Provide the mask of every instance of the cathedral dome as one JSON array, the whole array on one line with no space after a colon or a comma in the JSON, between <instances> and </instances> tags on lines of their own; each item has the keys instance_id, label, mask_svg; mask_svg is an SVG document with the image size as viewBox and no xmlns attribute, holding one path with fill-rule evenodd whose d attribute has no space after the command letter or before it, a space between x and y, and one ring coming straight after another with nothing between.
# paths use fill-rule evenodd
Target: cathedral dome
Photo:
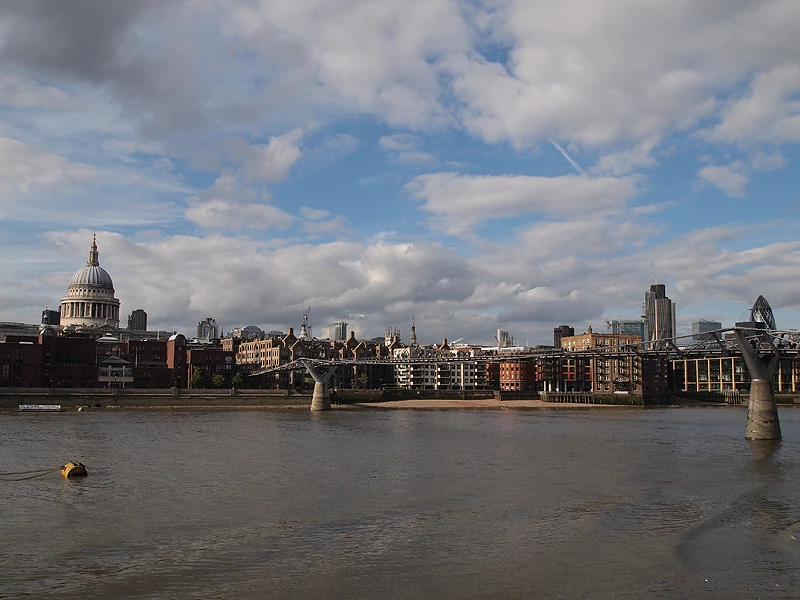
<instances>
[{"instance_id":1,"label":"cathedral dome","mask_svg":"<svg viewBox=\"0 0 800 600\"><path fill-rule=\"evenodd\" d=\"M86 266L76 272L71 281L70 287L88 285L107 290L114 291L112 279L108 272L99 265L99 253L96 244L96 238L93 239Z\"/></svg>"},{"instance_id":2,"label":"cathedral dome","mask_svg":"<svg viewBox=\"0 0 800 600\"><path fill-rule=\"evenodd\" d=\"M61 325L66 326L99 327L104 326L119 327L119 300L114 297L114 287L110 274L99 265L99 255L96 243L96 237L93 238L86 265L75 273L68 288L67 295L62 298L61 307Z\"/></svg>"},{"instance_id":3,"label":"cathedral dome","mask_svg":"<svg viewBox=\"0 0 800 600\"><path fill-rule=\"evenodd\" d=\"M106 270L99 266L91 265L87 265L76 272L71 281L70 286L81 285L88 285L100 287L106 289L113 290L113 283L111 277Z\"/></svg>"}]
</instances>

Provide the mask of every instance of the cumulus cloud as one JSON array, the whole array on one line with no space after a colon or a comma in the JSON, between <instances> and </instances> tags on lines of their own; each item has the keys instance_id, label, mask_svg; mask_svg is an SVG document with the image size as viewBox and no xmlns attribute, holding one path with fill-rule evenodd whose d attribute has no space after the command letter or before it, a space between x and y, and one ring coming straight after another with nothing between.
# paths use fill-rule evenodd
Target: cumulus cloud
<instances>
[{"instance_id":1,"label":"cumulus cloud","mask_svg":"<svg viewBox=\"0 0 800 600\"><path fill-rule=\"evenodd\" d=\"M591 146L623 141L638 142L661 137L668 132L682 129L712 115L720 102L716 94L749 77L755 68L772 69L787 60L798 60L798 51L787 49L800 16L797 6L783 0L749 5L716 0L700 4L656 2L632 5L627 2L562 1L554 0L533 3L500 2L480 11L483 30L497 38L508 51L508 60L502 63L475 56L452 56L447 66L453 77L453 90L463 102L462 121L474 133L491 142L506 139L523 146L547 136Z\"/></svg>"},{"instance_id":2,"label":"cumulus cloud","mask_svg":"<svg viewBox=\"0 0 800 600\"><path fill-rule=\"evenodd\" d=\"M242 186L235 175L229 173L221 176L207 189L190 199L184 215L187 219L205 228L236 230L246 229L257 230L284 229L293 224L296 218L285 211L269 203L270 198L267 193L253 188Z\"/></svg>"},{"instance_id":3,"label":"cumulus cloud","mask_svg":"<svg viewBox=\"0 0 800 600\"><path fill-rule=\"evenodd\" d=\"M746 186L750 181L750 177L746 174L744 165L739 161L724 166L708 165L699 170L698 175L701 179L710 183L727 195L736 198L742 198L746 196Z\"/></svg>"},{"instance_id":4,"label":"cumulus cloud","mask_svg":"<svg viewBox=\"0 0 800 600\"><path fill-rule=\"evenodd\" d=\"M19 108L42 108L65 107L71 104L70 98L61 90L53 86L43 85L31 80L8 73L0 74L0 106L7 106Z\"/></svg>"},{"instance_id":5,"label":"cumulus cloud","mask_svg":"<svg viewBox=\"0 0 800 600\"><path fill-rule=\"evenodd\" d=\"M285 228L292 224L294 218L284 211L271 205L265 204L248 204L227 200L218 199L202 202L188 208L185 213L186 218L206 228L221 228L233 230L246 229L255 229L260 230Z\"/></svg>"},{"instance_id":6,"label":"cumulus cloud","mask_svg":"<svg viewBox=\"0 0 800 600\"><path fill-rule=\"evenodd\" d=\"M0 279L8 289L26 289L28 301L7 292L8 319L27 320L63 295L66 278L83 263L89 233L83 229L37 237L54 220L69 228L99 227L103 262L113 272L124 306L148 309L153 323L190 331L196 321L211 314L227 324L291 325L309 304L324 322L362 314L350 325L371 336L414 315L428 342L445 336L490 341L497 326L546 342L555 323L594 324L613 313L637 314L652 265L680 305L713 301L748 304L761 291L784 310L800 310L800 299L790 290L800 259L791 240L779 246L744 236L728 213L718 227L676 237L684 203L714 201L713 185L734 198L760 183L750 172L782 169L794 159L797 142L800 4L793 0L674 2L566 0L468 2L453 0L295 0L187 0L111 2L0 2L0 102L5 107L0 142L0 186L4 215L40 224L25 233L31 247L3 246L9 255L24 254L31 265L0 265ZM449 144L459 173L432 172L414 178L418 165L434 161L428 149ZM383 203L394 230L386 234L363 218L365 202ZM567 169L560 157L536 155L552 138L579 167L579 174L552 176ZM784 241L797 238L793 222L765 224L771 240L781 226ZM395 162L392 175L379 172L387 154ZM330 164L358 149L358 162ZM709 155L697 168L691 166L693 151ZM415 203L394 202L403 186ZM374 183L367 198L353 181ZM432 243L443 232L463 239ZM640 174L653 168L651 182Z\"/></svg>"},{"instance_id":7,"label":"cumulus cloud","mask_svg":"<svg viewBox=\"0 0 800 600\"><path fill-rule=\"evenodd\" d=\"M613 152L601 156L591 170L592 174L617 176L626 175L636 171L642 168L647 168L655 166L657 162L652 153L656 145L656 140L649 140L636 145L632 148Z\"/></svg>"},{"instance_id":8,"label":"cumulus cloud","mask_svg":"<svg viewBox=\"0 0 800 600\"><path fill-rule=\"evenodd\" d=\"M8 198L13 195L52 191L64 186L94 179L98 176L98 171L89 165L72 162L63 157L53 153L36 150L20 140L0 136L0 197Z\"/></svg>"},{"instance_id":9,"label":"cumulus cloud","mask_svg":"<svg viewBox=\"0 0 800 600\"><path fill-rule=\"evenodd\" d=\"M316 245L304 243L274 244L245 235L167 236L152 232L146 237L133 238L101 230L97 231L101 263L113 276L123 315L138 307L147 310L151 327L190 333L198 321L211 315L228 327L250 324L281 329L299 325L301 313L310 305L316 326L345 318L361 338L381 335L387 325L400 325L406 341L411 314L416 316L417 330L425 343L462 336L473 342L491 343L496 327L508 328L518 340L547 344L554 326L565 322L583 330L592 323L598 329L606 318L637 317L652 268L679 306L678 318L684 327L689 314L694 315L713 289L716 303L748 308L762 292L778 310L800 310L800 296L785 286L785 280L800 277L800 242L748 245L744 251L729 248L742 243L744 230L722 227L701 230L651 247L619 251L618 247L603 250L603 239L597 238L594 251L576 260L561 248L551 248L551 255L528 258L526 253L536 242L524 236L474 257L462 256L439 243L335 242ZM73 273L84 263L92 230L49 231L41 243L29 244L25 263L15 262L15 273L4 273L4 281L17 282L26 294L7 293L6 319L29 321L25 314L38 314L44 306L56 307ZM535 233L543 246L551 239L542 226ZM43 274L37 273L36 262L46 265ZM576 235L588 235L588 223ZM632 232L632 225L619 235Z\"/></svg>"},{"instance_id":10,"label":"cumulus cloud","mask_svg":"<svg viewBox=\"0 0 800 600\"><path fill-rule=\"evenodd\" d=\"M434 225L447 233L455 235L467 233L478 223L484 220L532 214L561 217L589 213L601 213L621 210L637 193L637 182L631 178L593 177L582 175L571 175L556 177L514 176L474 176L451 173L435 173L416 177L406 187L413 197L423 202L422 208L435 216Z\"/></svg>"},{"instance_id":11,"label":"cumulus cloud","mask_svg":"<svg viewBox=\"0 0 800 600\"><path fill-rule=\"evenodd\" d=\"M419 149L421 141L417 136L405 133L395 133L395 134L384 136L379 139L379 147L388 152L392 159L400 163L418 163L423 164L435 162L435 158L430 154Z\"/></svg>"},{"instance_id":12,"label":"cumulus cloud","mask_svg":"<svg viewBox=\"0 0 800 600\"><path fill-rule=\"evenodd\" d=\"M303 154L300 145L303 135L303 129L297 128L282 135L272 137L267 144L251 147L250 156L244 167L244 174L245 180L251 183L275 183L285 179L294 165Z\"/></svg>"},{"instance_id":13,"label":"cumulus cloud","mask_svg":"<svg viewBox=\"0 0 800 600\"><path fill-rule=\"evenodd\" d=\"M744 97L734 98L727 102L722 111L720 122L705 134L708 139L746 145L764 141L777 142L800 142L800 106L795 99L800 89L800 64L783 64L765 72L756 74L751 81L748 92Z\"/></svg>"},{"instance_id":14,"label":"cumulus cloud","mask_svg":"<svg viewBox=\"0 0 800 600\"><path fill-rule=\"evenodd\" d=\"M782 169L788 162L781 152L777 151L772 153L758 152L752 156L751 161L753 168L760 170L765 170L770 171Z\"/></svg>"}]
</instances>

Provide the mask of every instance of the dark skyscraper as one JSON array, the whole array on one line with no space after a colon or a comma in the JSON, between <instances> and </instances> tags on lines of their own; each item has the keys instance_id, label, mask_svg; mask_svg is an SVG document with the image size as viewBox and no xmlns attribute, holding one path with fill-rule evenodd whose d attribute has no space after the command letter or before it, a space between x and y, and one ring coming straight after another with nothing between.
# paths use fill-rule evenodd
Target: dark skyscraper
<instances>
[{"instance_id":1,"label":"dark skyscraper","mask_svg":"<svg viewBox=\"0 0 800 600\"><path fill-rule=\"evenodd\" d=\"M41 324L46 325L56 326L60 325L60 311L54 310L45 309L42 313L42 319Z\"/></svg>"},{"instance_id":2,"label":"dark skyscraper","mask_svg":"<svg viewBox=\"0 0 800 600\"><path fill-rule=\"evenodd\" d=\"M142 309L136 309L128 316L128 329L135 331L147 331L147 313Z\"/></svg>"},{"instance_id":3,"label":"dark skyscraper","mask_svg":"<svg viewBox=\"0 0 800 600\"><path fill-rule=\"evenodd\" d=\"M676 335L676 328L675 305L666 295L666 289L664 284L652 284L648 292L645 293L644 310L645 312L644 317L647 321L647 330L650 342L673 337Z\"/></svg>"},{"instance_id":4,"label":"dark skyscraper","mask_svg":"<svg viewBox=\"0 0 800 600\"><path fill-rule=\"evenodd\" d=\"M554 341L553 343L554 347L559 348L561 347L561 338L566 337L574 336L574 328L567 325L562 325L554 328Z\"/></svg>"}]
</instances>

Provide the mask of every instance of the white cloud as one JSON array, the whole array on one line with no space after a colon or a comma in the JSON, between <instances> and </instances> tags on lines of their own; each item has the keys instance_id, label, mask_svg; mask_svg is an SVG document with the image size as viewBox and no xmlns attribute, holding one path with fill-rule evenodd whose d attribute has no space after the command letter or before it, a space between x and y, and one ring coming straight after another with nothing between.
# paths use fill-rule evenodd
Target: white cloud
<instances>
[{"instance_id":1,"label":"white cloud","mask_svg":"<svg viewBox=\"0 0 800 600\"><path fill-rule=\"evenodd\" d=\"M316 238L327 236L343 237L356 234L348 225L347 221L343 216L339 215L330 219L322 220L309 220L302 223L302 229L306 235Z\"/></svg>"},{"instance_id":2,"label":"white cloud","mask_svg":"<svg viewBox=\"0 0 800 600\"><path fill-rule=\"evenodd\" d=\"M71 98L61 90L52 86L42 85L32 80L23 78L9 73L2 73L0 77L0 106L9 106L19 108L43 108L66 107L71 104Z\"/></svg>"},{"instance_id":3,"label":"white cloud","mask_svg":"<svg viewBox=\"0 0 800 600\"><path fill-rule=\"evenodd\" d=\"M484 34L509 51L506 62L490 62L478 54L450 56L446 63L455 95L461 102L461 120L471 132L489 142L508 140L519 148L551 137L589 147L661 139L668 133L682 130L714 116L721 99L753 73L769 72L785 63L796 64L800 54L791 40L800 22L799 6L790 0L733 4L724 0L690 3L575 0L543 0L535 2L499 2L481 6L475 19ZM788 83L794 65L785 74Z\"/></svg>"},{"instance_id":4,"label":"white cloud","mask_svg":"<svg viewBox=\"0 0 800 600\"><path fill-rule=\"evenodd\" d=\"M296 217L279 208L268 203L270 198L266 191L242 186L235 175L229 173L219 177L210 187L189 200L189 205L184 214L188 220L208 229L253 230L286 229L296 221Z\"/></svg>"},{"instance_id":5,"label":"white cloud","mask_svg":"<svg viewBox=\"0 0 800 600\"><path fill-rule=\"evenodd\" d=\"M297 327L303 310L312 305L312 318L316 327L345 317L360 336L380 336L387 325L400 325L407 341L409 318L416 314L417 330L423 341L460 337L490 343L496 327L509 328L518 340L541 344L551 339L553 326L564 322L584 329L589 323L600 329L605 319L638 316L651 267L679 307L680 322L702 311L703 301L739 307L744 314L758 294L763 293L777 310L800 309L800 293L786 282L800 278L800 242L745 245L741 251L728 248L743 243L742 233L753 228L710 228L647 248L623 248L614 238L635 234L635 223L625 223L615 231L613 219L596 226L588 220L577 224L573 239L586 239L591 248L577 260L564 236L570 233L566 223L550 231L544 223L506 244L495 246L475 257L465 257L438 243L358 243L343 241L316 245L291 243L277 245L242 235L166 236L151 232L145 237L133 238L97 230L101 264L112 274L124 315L135 308L145 308L152 326L190 333L198 320L211 315L227 327L254 324L278 328ZM30 322L44 306L56 307L73 273L83 264L92 233L91 229L46 233L44 244L28 243L24 252L8 252L0 261L0 275L9 285L0 298L8 302L4 319ZM550 247L549 253L527 254L538 247Z\"/></svg>"},{"instance_id":6,"label":"white cloud","mask_svg":"<svg viewBox=\"0 0 800 600\"><path fill-rule=\"evenodd\" d=\"M301 311L311 304L320 322L364 314L353 326L371 336L414 315L429 339L466 336L489 342L497 325L549 340L553 324L637 315L652 265L681 307L693 302L749 303L763 291L778 308L800 308L800 297L793 287L800 255L793 243L770 245L744 236L723 210L721 226L664 242L686 227L677 217L689 202L716 200L683 196L695 177L739 198L762 181L750 171L784 169L796 156L800 52L800 4L794 0L674 2L559 0L473 2L449 0L246 0L186 2L58 3L28 0L1 9L0 100L6 107L0 142L0 188L5 216L39 225L22 233L34 248L5 245L0 273L5 291L6 320L35 320L43 304L57 304L72 271L82 266L90 233L80 230L72 247L73 232L52 235L36 247L37 233L53 220L65 227L124 227L129 237L102 233L101 253L126 308L146 307L153 323L190 329L196 321L212 314L227 324L297 324ZM408 164L435 160L426 150L448 144L467 174L433 172L414 179L405 188L418 205L387 204L397 196L397 181L375 169L375 147L362 148L352 162L330 165L325 160L344 156L388 126L406 133L384 136L377 144L392 160ZM385 202L394 231L381 234L363 220L363 188L339 204L325 198L326 189L352 181L374 182L374 202ZM552 177L555 159L513 149L541 148L552 137L590 174ZM419 241L437 234L418 226L422 214L435 229L473 241L473 246ZM796 227L791 213L776 223L747 223L793 241ZM660 163L671 170L656 173L649 193L639 172ZM679 180L694 151L708 154L707 159ZM288 228L307 243L271 236ZM269 188L298 170L298 184ZM298 197L295 187L320 197ZM175 233L208 229L195 237ZM477 236L491 230L493 244ZM773 202L761 213L777 214Z\"/></svg>"},{"instance_id":7,"label":"white cloud","mask_svg":"<svg viewBox=\"0 0 800 600\"><path fill-rule=\"evenodd\" d=\"M320 209L316 209L309 207L301 207L300 210L301 214L305 219L314 220L321 220L326 218L331 215L330 211Z\"/></svg>"},{"instance_id":8,"label":"white cloud","mask_svg":"<svg viewBox=\"0 0 800 600\"><path fill-rule=\"evenodd\" d=\"M746 186L750 182L750 178L745 172L745 166L739 161L724 166L708 165L699 170L698 175L700 178L712 184L727 195L736 198L742 198L746 196Z\"/></svg>"},{"instance_id":9,"label":"white cloud","mask_svg":"<svg viewBox=\"0 0 800 600\"><path fill-rule=\"evenodd\" d=\"M211 200L206 202L202 202L188 208L185 214L187 219L207 228L221 228L233 230L248 229L261 230L286 228L292 224L294 220L292 216L275 206L264 204L247 204L224 200Z\"/></svg>"},{"instance_id":10,"label":"white cloud","mask_svg":"<svg viewBox=\"0 0 800 600\"><path fill-rule=\"evenodd\" d=\"M434 226L450 234L458 235L467 233L479 222L492 219L532 214L561 217L592 213L599 214L621 210L638 192L638 186L633 178L590 177L583 175L571 175L556 177L516 176L473 176L450 173L435 173L416 177L405 188L417 199L423 201L422 208L435 215Z\"/></svg>"},{"instance_id":11,"label":"white cloud","mask_svg":"<svg viewBox=\"0 0 800 600\"><path fill-rule=\"evenodd\" d=\"M772 171L782 169L788 162L781 152L777 151L769 154L762 152L758 152L751 157L751 163L754 169Z\"/></svg>"},{"instance_id":12,"label":"white cloud","mask_svg":"<svg viewBox=\"0 0 800 600\"><path fill-rule=\"evenodd\" d=\"M95 179L99 176L97 170L89 165L72 162L56 154L38 151L22 141L6 137L0 137L0 196L7 196L52 191L68 185Z\"/></svg>"},{"instance_id":13,"label":"white cloud","mask_svg":"<svg viewBox=\"0 0 800 600\"><path fill-rule=\"evenodd\" d=\"M800 141L800 105L795 98L800 90L800 64L783 64L766 72L758 73L752 79L748 94L744 97L730 99L723 108L720 122L705 134L711 140L749 145L756 142L767 141L776 143Z\"/></svg>"},{"instance_id":14,"label":"white cloud","mask_svg":"<svg viewBox=\"0 0 800 600\"><path fill-rule=\"evenodd\" d=\"M302 128L297 128L282 135L271 138L267 144L252 147L250 158L244 166L244 174L245 180L251 183L276 183L286 178L294 165L302 155L300 144L304 134Z\"/></svg>"},{"instance_id":15,"label":"white cloud","mask_svg":"<svg viewBox=\"0 0 800 600\"><path fill-rule=\"evenodd\" d=\"M652 167L656 165L656 159L651 155L656 144L654 140L649 140L636 145L630 149L618 151L603 155L591 169L592 174L619 176L626 175L639 169Z\"/></svg>"},{"instance_id":16,"label":"white cloud","mask_svg":"<svg viewBox=\"0 0 800 600\"><path fill-rule=\"evenodd\" d=\"M419 149L421 141L417 136L405 133L395 133L395 134L384 136L379 139L379 147L388 152L392 159L399 163L414 164L426 164L435 162L434 156Z\"/></svg>"}]
</instances>

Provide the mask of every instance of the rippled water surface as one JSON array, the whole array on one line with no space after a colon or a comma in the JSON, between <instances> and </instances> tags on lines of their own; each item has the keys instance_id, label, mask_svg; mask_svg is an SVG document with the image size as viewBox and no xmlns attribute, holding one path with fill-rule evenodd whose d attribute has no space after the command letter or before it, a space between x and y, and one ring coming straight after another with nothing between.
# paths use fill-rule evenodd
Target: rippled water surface
<instances>
[{"instance_id":1,"label":"rippled water surface","mask_svg":"<svg viewBox=\"0 0 800 600\"><path fill-rule=\"evenodd\" d=\"M296 411L133 412L111 411L51 414L0 414L0 472L19 471L79 460L87 465L90 477L66 481L57 473L25 481L0 481L0 597L17 598L472 598L797 598L800 594L800 409L780 409L784 442L754 445L743 440L746 411L740 408L600 409L579 410L336 411L324 414Z\"/></svg>"}]
</instances>

